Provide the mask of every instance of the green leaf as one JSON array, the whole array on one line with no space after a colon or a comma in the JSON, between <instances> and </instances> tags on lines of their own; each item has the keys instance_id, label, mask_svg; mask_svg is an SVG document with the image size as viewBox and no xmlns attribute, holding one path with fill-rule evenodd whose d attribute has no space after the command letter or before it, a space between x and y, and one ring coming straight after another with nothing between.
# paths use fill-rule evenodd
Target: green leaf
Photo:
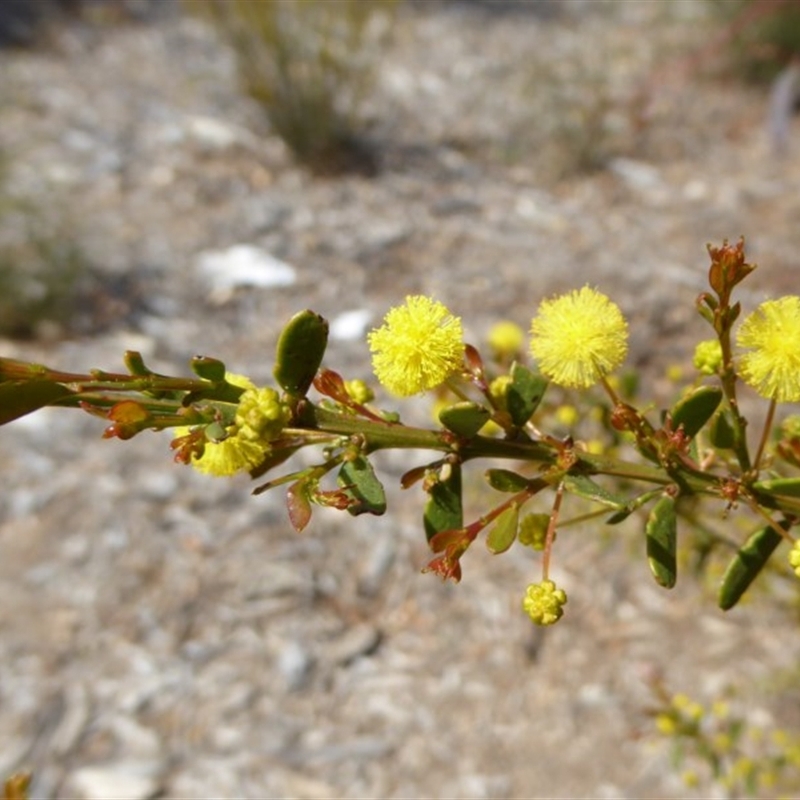
<instances>
[{"instance_id":1,"label":"green leaf","mask_svg":"<svg viewBox=\"0 0 800 800\"><path fill-rule=\"evenodd\" d=\"M500 469L488 469L485 474L487 480L491 487L497 491L509 493L514 493L522 491L529 487L531 480L510 470Z\"/></svg>"},{"instance_id":2,"label":"green leaf","mask_svg":"<svg viewBox=\"0 0 800 800\"><path fill-rule=\"evenodd\" d=\"M225 379L226 367L222 361L214 358L202 356L195 356L190 363L191 368L196 375L201 378L216 383L222 383Z\"/></svg>"},{"instance_id":3,"label":"green leaf","mask_svg":"<svg viewBox=\"0 0 800 800\"><path fill-rule=\"evenodd\" d=\"M687 396L678 401L671 411L672 425L675 431L681 424L687 437L693 438L711 418L722 400L723 392L719 387L703 386L695 390Z\"/></svg>"},{"instance_id":4,"label":"green leaf","mask_svg":"<svg viewBox=\"0 0 800 800\"><path fill-rule=\"evenodd\" d=\"M590 477L583 475L567 475L564 479L565 489L571 493L602 504L612 508L620 510L625 508L628 502L626 498L614 495L595 482Z\"/></svg>"},{"instance_id":5,"label":"green leaf","mask_svg":"<svg viewBox=\"0 0 800 800\"><path fill-rule=\"evenodd\" d=\"M515 425L521 427L527 423L538 407L544 395L548 384L545 378L520 364L516 363L512 366L511 373L512 381L507 390L506 399L507 409Z\"/></svg>"},{"instance_id":6,"label":"green leaf","mask_svg":"<svg viewBox=\"0 0 800 800\"><path fill-rule=\"evenodd\" d=\"M494 525L487 536L486 545L490 552L494 554L500 554L508 550L514 542L516 538L519 518L519 507L515 504L513 504L500 514L495 521Z\"/></svg>"},{"instance_id":7,"label":"green leaf","mask_svg":"<svg viewBox=\"0 0 800 800\"><path fill-rule=\"evenodd\" d=\"M640 508L658 495L663 491L660 487L656 489L649 490L627 502L624 507L610 516L605 522L610 525L619 524Z\"/></svg>"},{"instance_id":8,"label":"green leaf","mask_svg":"<svg viewBox=\"0 0 800 800\"><path fill-rule=\"evenodd\" d=\"M35 411L73 394L68 388L58 382L40 380L30 381L7 381L0 383L0 425L5 424Z\"/></svg>"},{"instance_id":9,"label":"green leaf","mask_svg":"<svg viewBox=\"0 0 800 800\"><path fill-rule=\"evenodd\" d=\"M723 576L720 588L718 600L719 607L723 610L728 610L734 607L755 578L765 566L768 560L783 538L778 532L768 525L752 534L729 564ZM784 520L779 525L786 531L790 526L790 521Z\"/></svg>"},{"instance_id":10,"label":"green leaf","mask_svg":"<svg viewBox=\"0 0 800 800\"><path fill-rule=\"evenodd\" d=\"M675 511L675 499L669 495L665 495L660 498L651 511L646 524L646 542L648 562L652 573L658 583L665 588L671 588L675 585L677 577L677 517Z\"/></svg>"},{"instance_id":11,"label":"green leaf","mask_svg":"<svg viewBox=\"0 0 800 800\"><path fill-rule=\"evenodd\" d=\"M482 405L469 401L464 401L444 408L439 415L440 422L449 430L465 438L471 438L491 419L491 412Z\"/></svg>"},{"instance_id":12,"label":"green leaf","mask_svg":"<svg viewBox=\"0 0 800 800\"><path fill-rule=\"evenodd\" d=\"M131 351L125 351L123 358L126 367L133 376L144 376L153 375L152 371L148 368L146 366L142 356L138 351Z\"/></svg>"},{"instance_id":13,"label":"green leaf","mask_svg":"<svg viewBox=\"0 0 800 800\"><path fill-rule=\"evenodd\" d=\"M429 542L439 532L463 528L463 518L461 468L459 464L453 464L446 480L435 482L429 491L429 498L425 507L423 520L426 537Z\"/></svg>"},{"instance_id":14,"label":"green leaf","mask_svg":"<svg viewBox=\"0 0 800 800\"><path fill-rule=\"evenodd\" d=\"M800 478L795 477L793 478L782 478L760 481L754 483L753 488L766 494L779 497L789 497L796 498L800 497Z\"/></svg>"},{"instance_id":15,"label":"green leaf","mask_svg":"<svg viewBox=\"0 0 800 800\"><path fill-rule=\"evenodd\" d=\"M734 447L735 443L735 435L733 425L730 414L727 410L720 410L712 419L709 431L709 438L712 445L717 448L722 449L730 449Z\"/></svg>"},{"instance_id":16,"label":"green leaf","mask_svg":"<svg viewBox=\"0 0 800 800\"><path fill-rule=\"evenodd\" d=\"M346 508L353 517L365 513L381 516L386 510L386 499L383 487L377 478L371 464L366 457L360 456L353 460L344 462L337 477L337 483L344 491L346 495L352 499L353 503Z\"/></svg>"},{"instance_id":17,"label":"green leaf","mask_svg":"<svg viewBox=\"0 0 800 800\"><path fill-rule=\"evenodd\" d=\"M322 317L308 309L295 315L282 331L277 345L276 360L273 375L280 386L289 394L296 397L304 397L310 387L324 356L328 338L328 322Z\"/></svg>"}]
</instances>

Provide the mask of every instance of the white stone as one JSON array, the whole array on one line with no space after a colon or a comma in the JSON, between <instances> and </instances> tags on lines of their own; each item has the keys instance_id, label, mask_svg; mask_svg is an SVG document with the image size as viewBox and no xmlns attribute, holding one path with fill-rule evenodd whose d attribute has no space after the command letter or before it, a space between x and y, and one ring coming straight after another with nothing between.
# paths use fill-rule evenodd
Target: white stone
<instances>
[{"instance_id":1,"label":"white stone","mask_svg":"<svg viewBox=\"0 0 800 800\"><path fill-rule=\"evenodd\" d=\"M68 779L67 785L69 796L81 800L136 800L146 800L156 795L159 790L159 781L156 776L157 771L150 763L130 762L121 762L112 766L94 767L86 767L76 770Z\"/></svg>"},{"instance_id":2,"label":"white stone","mask_svg":"<svg viewBox=\"0 0 800 800\"><path fill-rule=\"evenodd\" d=\"M367 327L370 323L373 317L373 313L367 309L357 309L344 312L336 317L330 324L330 335L331 339L341 341L350 341L360 339L364 337Z\"/></svg>"},{"instance_id":3,"label":"white stone","mask_svg":"<svg viewBox=\"0 0 800 800\"><path fill-rule=\"evenodd\" d=\"M297 276L295 268L258 247L246 244L238 244L223 250L209 250L200 252L196 258L195 267L210 287L214 290L228 290L245 286L261 288L292 285L296 282Z\"/></svg>"}]
</instances>

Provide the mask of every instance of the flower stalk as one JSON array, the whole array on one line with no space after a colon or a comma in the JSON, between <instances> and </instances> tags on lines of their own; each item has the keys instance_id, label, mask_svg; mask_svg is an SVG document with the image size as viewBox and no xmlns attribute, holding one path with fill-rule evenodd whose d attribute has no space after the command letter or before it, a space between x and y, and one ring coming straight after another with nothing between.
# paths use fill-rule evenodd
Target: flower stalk
<instances>
[{"instance_id":1,"label":"flower stalk","mask_svg":"<svg viewBox=\"0 0 800 800\"><path fill-rule=\"evenodd\" d=\"M708 535L697 506L729 514L741 504L764 526L741 544L720 588L720 607L732 608L782 540L796 541L790 530L800 521L800 478L776 472L776 465L800 466L800 434L789 424L772 454L769 437L781 403L800 401L800 297L763 302L733 333L741 310L732 290L753 271L741 242L710 249L709 288L696 303L717 337L696 348L697 381L658 416L628 391L617 393L613 375L627 356L628 324L618 306L591 286L541 302L531 322L529 352L535 363L524 364L523 331L511 323L492 329L488 361L474 345L464 342L461 319L433 297L411 296L387 313L384 323L367 336L377 380L395 398L430 392L438 401L437 423L429 427L403 424L399 413L376 406L375 393L363 380L349 381L322 364L329 334L326 320L309 310L297 313L283 330L276 349L273 386L258 386L248 378L227 372L222 361L204 356L191 360L194 377L166 376L151 371L137 352L124 354L128 374L93 370L83 375L0 357L0 425L47 406L79 408L110 423L103 436L128 439L146 430L174 429L174 460L216 477L248 472L253 478L268 477L254 494L284 485L290 523L299 532L308 525L315 505L334 507L353 515L385 513L388 501L370 458L382 449L433 455L405 469L401 487L419 486L426 495L423 525L434 557L424 570L460 581L463 558L473 542L485 532L489 551L499 556L518 541L541 553L542 582L529 585L522 607L536 624L551 625L562 617L567 594L550 579L552 561L557 557L556 530L584 522L616 524L646 516L647 557L656 580L667 589L676 583L678 522L698 529L707 548L736 546L729 538ZM474 462L501 461L506 466L485 471L491 490L508 494L471 522L464 522L462 471ZM736 398L742 380L769 402L764 430L752 460L746 440L747 422ZM278 471L298 450L311 447L323 451L319 463ZM612 403L588 397L583 414L573 408L574 396L599 384ZM580 504L564 524L558 521L572 499ZM548 514L535 509L551 493Z\"/></svg>"}]
</instances>

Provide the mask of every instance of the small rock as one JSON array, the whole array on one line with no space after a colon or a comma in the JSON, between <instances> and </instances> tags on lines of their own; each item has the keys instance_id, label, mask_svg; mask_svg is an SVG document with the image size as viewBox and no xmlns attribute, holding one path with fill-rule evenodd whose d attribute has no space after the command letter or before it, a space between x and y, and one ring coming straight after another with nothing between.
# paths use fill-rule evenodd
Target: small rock
<instances>
[{"instance_id":1,"label":"small rock","mask_svg":"<svg viewBox=\"0 0 800 800\"><path fill-rule=\"evenodd\" d=\"M160 765L153 762L126 761L107 766L97 767L86 767L78 769L69 776L66 783L66 795L77 800L135 800L147 800L155 796L161 789L158 776Z\"/></svg>"},{"instance_id":2,"label":"small rock","mask_svg":"<svg viewBox=\"0 0 800 800\"><path fill-rule=\"evenodd\" d=\"M192 115L186 121L186 128L189 135L201 145L214 150L224 150L240 142L243 137L239 130L221 120L202 115Z\"/></svg>"},{"instance_id":3,"label":"small rock","mask_svg":"<svg viewBox=\"0 0 800 800\"><path fill-rule=\"evenodd\" d=\"M347 341L358 340L364 337L367 328L373 317L372 312L367 309L358 309L344 312L336 317L330 324L330 335L331 339L341 341Z\"/></svg>"},{"instance_id":4,"label":"small rock","mask_svg":"<svg viewBox=\"0 0 800 800\"><path fill-rule=\"evenodd\" d=\"M295 641L289 641L281 650L278 656L277 663L278 670L285 679L287 686L290 690L297 690L301 688L307 683L313 667L313 659L311 655L302 645Z\"/></svg>"},{"instance_id":5,"label":"small rock","mask_svg":"<svg viewBox=\"0 0 800 800\"><path fill-rule=\"evenodd\" d=\"M625 158L615 158L609 164L609 169L630 189L640 194L651 201L661 201L668 193L668 188L663 179L661 173L656 167L643 162Z\"/></svg>"},{"instance_id":6,"label":"small rock","mask_svg":"<svg viewBox=\"0 0 800 800\"><path fill-rule=\"evenodd\" d=\"M325 647L321 655L327 661L342 665L346 665L361 656L370 654L376 650L380 643L382 635L379 629L366 623L353 626L336 640Z\"/></svg>"},{"instance_id":7,"label":"small rock","mask_svg":"<svg viewBox=\"0 0 800 800\"><path fill-rule=\"evenodd\" d=\"M229 290L242 287L266 288L280 286L288 286L296 283L297 275L295 268L256 246L244 244L238 244L223 250L211 250L200 252L196 258L195 267L205 280L212 290Z\"/></svg>"}]
</instances>

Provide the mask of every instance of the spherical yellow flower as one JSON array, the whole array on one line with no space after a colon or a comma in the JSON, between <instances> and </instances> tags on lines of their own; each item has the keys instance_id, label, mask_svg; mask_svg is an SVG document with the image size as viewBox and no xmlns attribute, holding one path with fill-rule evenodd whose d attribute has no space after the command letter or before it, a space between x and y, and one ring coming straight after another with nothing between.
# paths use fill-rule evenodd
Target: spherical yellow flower
<instances>
[{"instance_id":1,"label":"spherical yellow flower","mask_svg":"<svg viewBox=\"0 0 800 800\"><path fill-rule=\"evenodd\" d=\"M464 348L461 320L450 312L444 305L425 296L408 296L404 305L390 309L382 326L369 334L368 340L373 356L373 368L376 376L382 385L396 396L409 396L437 387L449 377L462 369Z\"/></svg>"},{"instance_id":2,"label":"spherical yellow flower","mask_svg":"<svg viewBox=\"0 0 800 800\"><path fill-rule=\"evenodd\" d=\"M627 354L627 324L618 306L603 294L587 286L571 293L541 303L536 317L532 320L530 349L543 375L557 384L568 387L587 388L598 382L601 378L622 364Z\"/></svg>"},{"instance_id":3,"label":"spherical yellow flower","mask_svg":"<svg viewBox=\"0 0 800 800\"><path fill-rule=\"evenodd\" d=\"M557 588L554 582L546 579L539 584L530 584L523 600L523 608L533 622L539 625L550 625L556 623L563 614L563 607L567 600L566 592Z\"/></svg>"},{"instance_id":4,"label":"spherical yellow flower","mask_svg":"<svg viewBox=\"0 0 800 800\"><path fill-rule=\"evenodd\" d=\"M201 473L219 477L226 477L231 476L239 472L252 469L262 463L270 448L268 443L244 438L236 432L224 440L217 442L207 441L202 456L192 459L191 466Z\"/></svg>"},{"instance_id":5,"label":"spherical yellow flower","mask_svg":"<svg viewBox=\"0 0 800 800\"><path fill-rule=\"evenodd\" d=\"M737 333L737 344L746 351L740 358L739 371L744 381L764 397L779 402L795 402L800 400L800 296L786 296L773 301L764 302L744 320Z\"/></svg>"},{"instance_id":6,"label":"spherical yellow flower","mask_svg":"<svg viewBox=\"0 0 800 800\"><path fill-rule=\"evenodd\" d=\"M265 388L257 389L247 377L231 373L225 373L227 382L245 389L234 412L234 422L225 428L226 437L218 440L206 439L202 455L192 457L191 466L200 472L215 476L225 477L254 468L263 462L270 449L269 441L277 437L289 419L289 410L280 400L278 393L274 389ZM175 428L176 437L186 436L192 429L188 427Z\"/></svg>"}]
</instances>

